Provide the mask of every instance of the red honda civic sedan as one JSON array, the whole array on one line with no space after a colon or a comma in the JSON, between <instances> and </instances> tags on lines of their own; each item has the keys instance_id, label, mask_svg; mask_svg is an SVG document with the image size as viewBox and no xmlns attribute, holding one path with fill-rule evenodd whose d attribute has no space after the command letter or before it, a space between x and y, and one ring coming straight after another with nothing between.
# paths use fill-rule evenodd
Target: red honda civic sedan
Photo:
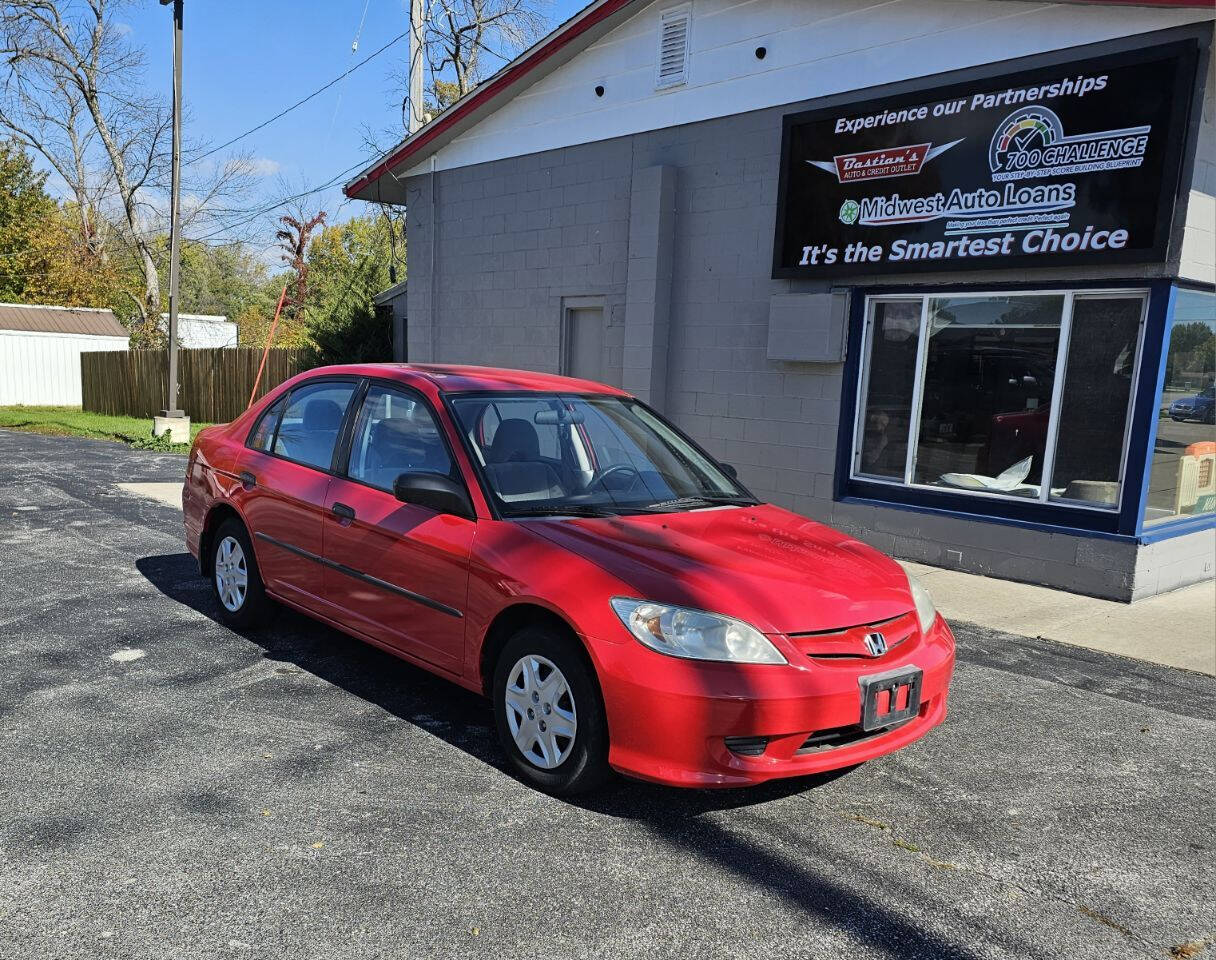
<instances>
[{"instance_id":1,"label":"red honda civic sedan","mask_svg":"<svg viewBox=\"0 0 1216 960\"><path fill-rule=\"evenodd\" d=\"M232 423L202 430L190 454L183 497L187 544L213 585L223 618L240 629L258 624L278 601L491 698L498 735L513 768L526 780L551 793L569 793L594 787L612 770L655 782L694 787L740 786L854 765L909 745L943 720L954 659L954 638L922 586L882 553L825 526L758 500L721 464L646 405L614 387L556 376L488 368L376 364L314 369L283 384Z\"/></svg>"}]
</instances>

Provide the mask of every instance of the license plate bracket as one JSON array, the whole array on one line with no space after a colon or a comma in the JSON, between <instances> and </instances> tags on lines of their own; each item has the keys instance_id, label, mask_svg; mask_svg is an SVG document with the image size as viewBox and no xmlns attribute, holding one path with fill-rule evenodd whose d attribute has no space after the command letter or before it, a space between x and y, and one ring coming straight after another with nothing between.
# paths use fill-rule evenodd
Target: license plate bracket
<instances>
[{"instance_id":1,"label":"license plate bracket","mask_svg":"<svg viewBox=\"0 0 1216 960\"><path fill-rule=\"evenodd\" d=\"M921 704L921 694L923 671L917 667L901 667L884 673L866 676L859 678L862 712L861 724L864 731L869 732L879 730L911 719L918 714Z\"/></svg>"}]
</instances>

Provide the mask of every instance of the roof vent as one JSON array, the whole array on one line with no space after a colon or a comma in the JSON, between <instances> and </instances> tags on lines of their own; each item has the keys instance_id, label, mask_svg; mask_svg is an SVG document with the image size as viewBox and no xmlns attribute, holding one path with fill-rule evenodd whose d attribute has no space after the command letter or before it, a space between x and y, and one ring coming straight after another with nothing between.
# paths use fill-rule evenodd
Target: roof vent
<instances>
[{"instance_id":1,"label":"roof vent","mask_svg":"<svg viewBox=\"0 0 1216 960\"><path fill-rule=\"evenodd\" d=\"M663 11L661 21L656 88L660 89L685 84L688 75L689 41L691 10L689 3Z\"/></svg>"}]
</instances>

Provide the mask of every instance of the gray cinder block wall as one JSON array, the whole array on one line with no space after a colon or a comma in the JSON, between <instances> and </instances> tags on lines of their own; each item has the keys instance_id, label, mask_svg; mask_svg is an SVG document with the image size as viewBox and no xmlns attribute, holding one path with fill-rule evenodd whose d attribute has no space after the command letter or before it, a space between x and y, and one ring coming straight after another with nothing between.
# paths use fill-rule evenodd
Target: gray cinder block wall
<instances>
[{"instance_id":1,"label":"gray cinder block wall","mask_svg":"<svg viewBox=\"0 0 1216 960\"><path fill-rule=\"evenodd\" d=\"M621 350L624 387L649 400L719 457L737 467L744 482L761 497L838 527L899 557L1124 600L1156 592L1159 586L1212 575L1196 560L1204 535L1168 541L1141 553L1136 544L864 504L834 503L833 496L843 371L841 357L848 277L829 284L770 279L783 114L833 102L823 99L408 178L410 242L409 353L411 360L477 363L560 372L563 305L569 298L601 297L609 325L607 350ZM1073 279L1159 277L1177 274L1174 263L1071 270ZM917 276L916 284L1009 282L1009 273L996 271ZM1018 281L1060 281L1059 272L1020 270ZM803 347L791 324L802 310L808 328ZM1196 168L1206 178L1212 157Z\"/></svg>"}]
</instances>

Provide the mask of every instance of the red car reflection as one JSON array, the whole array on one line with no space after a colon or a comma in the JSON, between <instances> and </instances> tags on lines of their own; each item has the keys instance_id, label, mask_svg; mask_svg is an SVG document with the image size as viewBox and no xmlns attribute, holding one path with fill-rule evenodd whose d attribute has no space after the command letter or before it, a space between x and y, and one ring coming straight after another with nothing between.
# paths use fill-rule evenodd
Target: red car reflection
<instances>
[{"instance_id":1,"label":"red car reflection","mask_svg":"<svg viewBox=\"0 0 1216 960\"><path fill-rule=\"evenodd\" d=\"M943 720L954 658L954 639L922 587L889 558L842 533L758 500L722 465L644 404L612 387L555 376L471 367L363 365L315 369L282 385L235 421L200 432L190 456L183 499L188 546L213 584L222 616L237 628L253 628L282 602L490 698L499 738L514 770L527 781L556 794L591 789L613 769L638 778L684 786L738 786L854 765L908 745Z\"/></svg>"}]
</instances>

